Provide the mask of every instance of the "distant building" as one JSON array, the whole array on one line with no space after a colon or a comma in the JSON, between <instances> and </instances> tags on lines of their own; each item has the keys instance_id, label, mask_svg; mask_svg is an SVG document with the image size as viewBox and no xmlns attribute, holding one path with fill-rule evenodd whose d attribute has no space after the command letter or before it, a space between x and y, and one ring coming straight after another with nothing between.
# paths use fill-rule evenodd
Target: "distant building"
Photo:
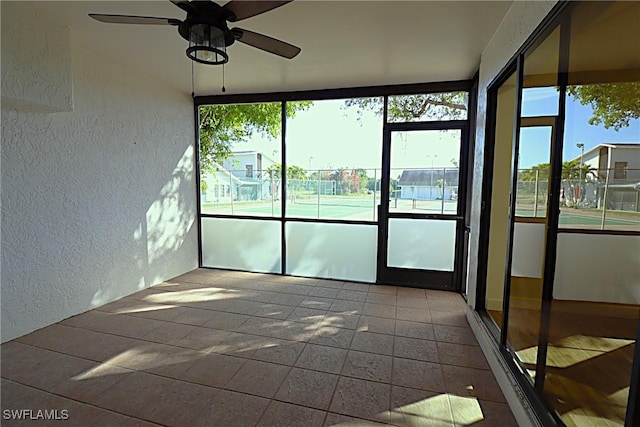
<instances>
[{"instance_id":1,"label":"distant building","mask_svg":"<svg viewBox=\"0 0 640 427\"><path fill-rule=\"evenodd\" d=\"M237 201L263 200L271 198L278 186L278 183L272 183L267 170L277 162L257 150L233 152L221 165L215 162L216 172L202 175L206 187L201 193L202 203L228 203L232 200Z\"/></svg>"},{"instance_id":2,"label":"distant building","mask_svg":"<svg viewBox=\"0 0 640 427\"><path fill-rule=\"evenodd\" d=\"M582 155L571 160L579 162L582 156L582 163L590 168L585 178L582 200L583 206L601 208L605 195L606 190L607 209L621 210L640 211L640 143L602 143L587 151ZM576 184L567 182L563 184L563 190L575 190L566 188L568 186L572 187Z\"/></svg>"},{"instance_id":3,"label":"distant building","mask_svg":"<svg viewBox=\"0 0 640 427\"><path fill-rule=\"evenodd\" d=\"M398 185L397 198L404 199L427 200L451 200L457 198L459 172L457 168L435 168L431 169L420 169L404 170L398 180Z\"/></svg>"}]
</instances>

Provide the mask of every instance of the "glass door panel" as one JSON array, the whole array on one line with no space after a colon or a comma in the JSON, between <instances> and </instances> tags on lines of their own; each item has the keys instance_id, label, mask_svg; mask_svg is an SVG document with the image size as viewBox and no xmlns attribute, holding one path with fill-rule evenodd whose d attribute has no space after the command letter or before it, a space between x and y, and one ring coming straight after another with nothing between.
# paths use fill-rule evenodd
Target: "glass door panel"
<instances>
[{"instance_id":1,"label":"glass door panel","mask_svg":"<svg viewBox=\"0 0 640 427\"><path fill-rule=\"evenodd\" d=\"M546 248L547 209L552 139L554 135L554 117L522 117L517 156L518 173L517 178L515 214L513 234L509 305L509 317L507 335L507 342L514 352L517 359L533 381L538 353L538 343L540 332L540 314L542 299L544 264L544 256Z\"/></svg>"},{"instance_id":2,"label":"glass door panel","mask_svg":"<svg viewBox=\"0 0 640 427\"><path fill-rule=\"evenodd\" d=\"M464 183L459 167L463 133L461 129L387 130L384 147L388 163L383 171L383 183L388 189L388 197L382 196L380 214L380 259L379 282L453 290L461 235L462 220L459 194Z\"/></svg>"}]
</instances>

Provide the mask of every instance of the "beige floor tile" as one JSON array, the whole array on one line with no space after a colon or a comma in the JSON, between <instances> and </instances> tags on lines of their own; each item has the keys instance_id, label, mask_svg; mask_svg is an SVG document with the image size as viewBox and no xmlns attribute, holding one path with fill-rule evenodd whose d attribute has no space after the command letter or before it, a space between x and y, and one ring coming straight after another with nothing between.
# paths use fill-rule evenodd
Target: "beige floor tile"
<instances>
[{"instance_id":1,"label":"beige floor tile","mask_svg":"<svg viewBox=\"0 0 640 427\"><path fill-rule=\"evenodd\" d=\"M179 427L192 425L195 419L202 410L209 408L213 399L220 390L213 388L195 384L175 380L172 384L165 388L161 394L141 407L140 417L151 421L165 425Z\"/></svg>"},{"instance_id":2,"label":"beige floor tile","mask_svg":"<svg viewBox=\"0 0 640 427\"><path fill-rule=\"evenodd\" d=\"M377 304L371 303L365 303L362 310L362 314L367 316L380 317L385 318L394 319L396 315L396 306L394 305Z\"/></svg>"},{"instance_id":3,"label":"beige floor tile","mask_svg":"<svg viewBox=\"0 0 640 427\"><path fill-rule=\"evenodd\" d=\"M350 348L353 350L389 355L393 355L393 345L394 337L391 335L380 334L369 332L362 332L356 331L353 338Z\"/></svg>"},{"instance_id":4,"label":"beige floor tile","mask_svg":"<svg viewBox=\"0 0 640 427\"><path fill-rule=\"evenodd\" d=\"M444 364L454 365L489 370L490 368L482 351L479 347L442 342L437 342L438 354L440 358L440 362Z\"/></svg>"},{"instance_id":5,"label":"beige floor tile","mask_svg":"<svg viewBox=\"0 0 640 427\"><path fill-rule=\"evenodd\" d=\"M272 401L260 420L257 425L261 427L297 427L301 426L316 427L322 427L326 412L318 410L277 401Z\"/></svg>"},{"instance_id":6,"label":"beige floor tile","mask_svg":"<svg viewBox=\"0 0 640 427\"><path fill-rule=\"evenodd\" d=\"M367 292L365 287L364 292L356 290L348 290L345 288L342 289L335 298L337 299L351 301L365 302L367 296Z\"/></svg>"},{"instance_id":7,"label":"beige floor tile","mask_svg":"<svg viewBox=\"0 0 640 427\"><path fill-rule=\"evenodd\" d=\"M291 314L295 308L291 306L279 304L267 303L269 304L263 304L261 308L253 315L259 317L264 317L283 320L288 318Z\"/></svg>"},{"instance_id":8,"label":"beige floor tile","mask_svg":"<svg viewBox=\"0 0 640 427\"><path fill-rule=\"evenodd\" d=\"M319 324L323 319L327 312L326 310L306 308L307 307L296 307L291 313L288 318L288 320L293 321L307 323L315 324Z\"/></svg>"},{"instance_id":9,"label":"beige floor tile","mask_svg":"<svg viewBox=\"0 0 640 427\"><path fill-rule=\"evenodd\" d=\"M217 395L211 402L208 408L204 409L193 422L193 427L217 427L221 426L230 427L241 427L254 426L258 421L267 408L270 402L268 399L230 391L222 390Z\"/></svg>"},{"instance_id":10,"label":"beige floor tile","mask_svg":"<svg viewBox=\"0 0 640 427\"><path fill-rule=\"evenodd\" d=\"M274 338L263 338L256 344L257 348L253 352L250 357L252 359L291 366L293 365L300 355L305 347L305 343Z\"/></svg>"},{"instance_id":11,"label":"beige floor tile","mask_svg":"<svg viewBox=\"0 0 640 427\"><path fill-rule=\"evenodd\" d=\"M338 294L340 291L339 289L322 287L315 287L308 293L309 297L321 297L331 299L335 299Z\"/></svg>"},{"instance_id":12,"label":"beige floor tile","mask_svg":"<svg viewBox=\"0 0 640 427\"><path fill-rule=\"evenodd\" d=\"M293 368L289 373L275 396L275 399L308 407L324 410L328 409L334 390L339 378L337 375L321 372L308 370L297 368Z\"/></svg>"},{"instance_id":13,"label":"beige floor tile","mask_svg":"<svg viewBox=\"0 0 640 427\"><path fill-rule=\"evenodd\" d=\"M315 344L341 348L349 348L354 334L354 330L339 328L331 326L319 326L312 337L309 342Z\"/></svg>"},{"instance_id":14,"label":"beige floor tile","mask_svg":"<svg viewBox=\"0 0 640 427\"><path fill-rule=\"evenodd\" d=\"M87 403L94 404L104 392L106 390L133 373L131 370L107 364L94 364L93 367L84 370L72 376L68 376L65 380L57 384L51 388L52 392L65 397Z\"/></svg>"},{"instance_id":15,"label":"beige floor tile","mask_svg":"<svg viewBox=\"0 0 640 427\"><path fill-rule=\"evenodd\" d=\"M392 384L405 387L408 387L437 392L445 392L445 385L441 365L436 363L398 358L394 358L392 376Z\"/></svg>"},{"instance_id":16,"label":"beige floor tile","mask_svg":"<svg viewBox=\"0 0 640 427\"><path fill-rule=\"evenodd\" d=\"M349 351L344 364L341 375L374 381L390 383L391 379L392 365L392 357L377 354L354 351Z\"/></svg>"},{"instance_id":17,"label":"beige floor tile","mask_svg":"<svg viewBox=\"0 0 640 427\"><path fill-rule=\"evenodd\" d=\"M341 377L339 381L329 411L360 418L368 419L380 422L387 422L389 418L389 412L390 386L386 384L352 378Z\"/></svg>"},{"instance_id":18,"label":"beige floor tile","mask_svg":"<svg viewBox=\"0 0 640 427\"><path fill-rule=\"evenodd\" d=\"M195 330L195 326L173 323L165 323L156 329L146 334L143 338L144 340L158 343L169 344L174 344L182 338Z\"/></svg>"},{"instance_id":19,"label":"beige floor tile","mask_svg":"<svg viewBox=\"0 0 640 427\"><path fill-rule=\"evenodd\" d=\"M394 297L397 293L397 286L379 285L374 284L369 287L369 292L372 293L377 293L381 294L394 295Z\"/></svg>"},{"instance_id":20,"label":"beige floor tile","mask_svg":"<svg viewBox=\"0 0 640 427\"><path fill-rule=\"evenodd\" d=\"M368 292L370 285L368 284L352 282L343 282L343 284L342 289L347 290L355 291Z\"/></svg>"},{"instance_id":21,"label":"beige floor tile","mask_svg":"<svg viewBox=\"0 0 640 427\"><path fill-rule=\"evenodd\" d=\"M423 426L446 427L453 427L454 423L452 417L449 395L445 393L439 393L395 386L392 386L391 395L391 423L395 425L404 426Z\"/></svg>"},{"instance_id":22,"label":"beige floor tile","mask_svg":"<svg viewBox=\"0 0 640 427\"><path fill-rule=\"evenodd\" d=\"M469 328L469 325L465 313L456 313L441 311L434 310L430 312L432 324L437 324L455 326Z\"/></svg>"},{"instance_id":23,"label":"beige floor tile","mask_svg":"<svg viewBox=\"0 0 640 427\"><path fill-rule=\"evenodd\" d=\"M226 389L250 394L268 398L272 398L279 388L289 372L291 368L287 366L279 365L260 361L248 360L226 385Z\"/></svg>"},{"instance_id":24,"label":"beige floor tile","mask_svg":"<svg viewBox=\"0 0 640 427\"><path fill-rule=\"evenodd\" d=\"M415 338L403 337L395 337L394 348L394 356L404 358L440 363L437 346L435 341L424 340Z\"/></svg>"},{"instance_id":25,"label":"beige floor tile","mask_svg":"<svg viewBox=\"0 0 640 427\"><path fill-rule=\"evenodd\" d=\"M200 269L1 345L3 407L69 408L72 413L65 425L91 426L97 420L107 425L134 426L167 425L171 426L334 425L352 426L383 425L413 426L515 425L510 411L467 322L464 301L459 295L438 291L241 272Z\"/></svg>"},{"instance_id":26,"label":"beige floor tile","mask_svg":"<svg viewBox=\"0 0 640 427\"><path fill-rule=\"evenodd\" d=\"M233 377L241 368L247 360L239 358L225 355L209 354L205 354L194 362L192 366L190 367L179 376L179 379L207 386L221 388L225 387Z\"/></svg>"},{"instance_id":27,"label":"beige floor tile","mask_svg":"<svg viewBox=\"0 0 640 427\"><path fill-rule=\"evenodd\" d=\"M329 311L346 313L351 314L362 314L362 311L364 304L363 302L352 301L340 300L335 300L328 309Z\"/></svg>"},{"instance_id":28,"label":"beige floor tile","mask_svg":"<svg viewBox=\"0 0 640 427\"><path fill-rule=\"evenodd\" d=\"M339 374L343 365L347 354L347 350L337 348L312 344L308 344L294 365L297 367L332 373Z\"/></svg>"},{"instance_id":29,"label":"beige floor tile","mask_svg":"<svg viewBox=\"0 0 640 427\"><path fill-rule=\"evenodd\" d=\"M463 397L474 397L479 399L502 403L506 402L502 393L491 371L462 367L446 365L442 365L442 370L447 392Z\"/></svg>"},{"instance_id":30,"label":"beige floor tile","mask_svg":"<svg viewBox=\"0 0 640 427\"><path fill-rule=\"evenodd\" d=\"M449 342L450 343L472 345L478 346L479 345L470 328L463 328L454 326L442 325L434 325L435 337L437 341Z\"/></svg>"},{"instance_id":31,"label":"beige floor tile","mask_svg":"<svg viewBox=\"0 0 640 427\"><path fill-rule=\"evenodd\" d=\"M489 427L498 425L508 427L518 427L510 409L507 404L480 400L473 398L450 395L451 407L454 421L457 426L464 426L468 425Z\"/></svg>"},{"instance_id":32,"label":"beige floor tile","mask_svg":"<svg viewBox=\"0 0 640 427\"><path fill-rule=\"evenodd\" d=\"M152 405L159 400L169 387L175 380L154 375L138 372L134 372L103 392L95 402L97 406L127 415L140 418L145 413L147 406Z\"/></svg>"},{"instance_id":33,"label":"beige floor tile","mask_svg":"<svg viewBox=\"0 0 640 427\"><path fill-rule=\"evenodd\" d=\"M429 308L428 307L426 298L422 297L397 296L397 305L403 307L407 307L421 309L425 310Z\"/></svg>"},{"instance_id":34,"label":"beige floor tile","mask_svg":"<svg viewBox=\"0 0 640 427\"><path fill-rule=\"evenodd\" d=\"M367 294L366 303L376 304L391 305L396 306L396 297L397 296L383 293L376 293L371 291Z\"/></svg>"},{"instance_id":35,"label":"beige floor tile","mask_svg":"<svg viewBox=\"0 0 640 427\"><path fill-rule=\"evenodd\" d=\"M402 336L414 338L431 340L435 340L435 335L433 325L428 323L416 322L409 321L403 320L396 320L396 325L395 334L398 336Z\"/></svg>"},{"instance_id":36,"label":"beige floor tile","mask_svg":"<svg viewBox=\"0 0 640 427\"><path fill-rule=\"evenodd\" d=\"M212 320L216 313L215 311L193 308L189 307L185 307L183 312L172 320L173 322L178 323L196 326L203 326L208 322Z\"/></svg>"},{"instance_id":37,"label":"beige floor tile","mask_svg":"<svg viewBox=\"0 0 640 427\"><path fill-rule=\"evenodd\" d=\"M305 298L305 296L297 295L290 294L276 293L269 303L278 304L292 306L294 307L299 305Z\"/></svg>"},{"instance_id":38,"label":"beige floor tile","mask_svg":"<svg viewBox=\"0 0 640 427\"><path fill-rule=\"evenodd\" d=\"M240 314L221 312L215 312L214 316L207 322L203 326L221 330L227 330L232 331L236 330L245 322L249 319L249 316Z\"/></svg>"},{"instance_id":39,"label":"beige floor tile","mask_svg":"<svg viewBox=\"0 0 640 427\"><path fill-rule=\"evenodd\" d=\"M403 320L417 322L430 323L431 319L430 314L428 309L422 309L407 307L398 306L396 310L396 320Z\"/></svg>"},{"instance_id":40,"label":"beige floor tile","mask_svg":"<svg viewBox=\"0 0 640 427\"><path fill-rule=\"evenodd\" d=\"M314 296L306 296L298 305L299 307L312 309L323 310L328 310L335 301L333 298Z\"/></svg>"},{"instance_id":41,"label":"beige floor tile","mask_svg":"<svg viewBox=\"0 0 640 427\"><path fill-rule=\"evenodd\" d=\"M340 414L333 413L329 412L326 417L324 425L326 426L349 427L374 427L384 426L385 424L363 419Z\"/></svg>"},{"instance_id":42,"label":"beige floor tile","mask_svg":"<svg viewBox=\"0 0 640 427\"><path fill-rule=\"evenodd\" d=\"M360 315L356 314L333 312L328 312L327 314L319 326L330 326L348 329L356 329L359 319Z\"/></svg>"}]
</instances>

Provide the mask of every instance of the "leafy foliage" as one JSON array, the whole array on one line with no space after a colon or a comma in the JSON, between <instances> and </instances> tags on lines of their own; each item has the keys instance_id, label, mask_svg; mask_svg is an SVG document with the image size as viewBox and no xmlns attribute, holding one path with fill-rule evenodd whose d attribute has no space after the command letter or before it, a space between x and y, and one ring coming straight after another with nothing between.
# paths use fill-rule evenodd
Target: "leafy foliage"
<instances>
[{"instance_id":1,"label":"leafy foliage","mask_svg":"<svg viewBox=\"0 0 640 427\"><path fill-rule=\"evenodd\" d=\"M623 127L628 127L630 119L636 119L640 117L640 82L624 82L620 83L594 84L575 86L569 86L566 91L572 96L579 100L582 105L590 105L593 110L593 115L589 120L589 124L594 125L598 125L602 124L606 129L613 127L616 131Z\"/></svg>"},{"instance_id":2,"label":"leafy foliage","mask_svg":"<svg viewBox=\"0 0 640 427\"><path fill-rule=\"evenodd\" d=\"M572 180L579 179L581 175L584 180L590 170L588 165L583 164L582 169L582 174L580 174L580 164L579 160L573 160L571 161L563 162L562 169L562 180ZM536 181L536 171L538 171L538 181L548 181L550 177L549 173L550 167L549 163L541 163L543 164L536 165L529 169L519 171L519 181Z\"/></svg>"},{"instance_id":3,"label":"leafy foliage","mask_svg":"<svg viewBox=\"0 0 640 427\"><path fill-rule=\"evenodd\" d=\"M266 137L276 138L281 132L281 105L278 101L273 103L210 105L200 107L200 156L201 168L203 172L214 170L214 162L220 164L231 155L232 148L235 144L245 141L252 135L256 133ZM308 109L313 102L307 101L303 102L286 102L286 116L292 118L299 111Z\"/></svg>"},{"instance_id":4,"label":"leafy foliage","mask_svg":"<svg viewBox=\"0 0 640 427\"><path fill-rule=\"evenodd\" d=\"M408 95L389 96L388 113L388 120L392 122L397 122L421 120L446 120L462 118L466 112L467 108L467 92L448 92L443 93ZM369 110L374 111L377 115L382 116L383 112L384 104L383 98L355 98L345 100L345 108L354 106L359 107L360 111Z\"/></svg>"}]
</instances>

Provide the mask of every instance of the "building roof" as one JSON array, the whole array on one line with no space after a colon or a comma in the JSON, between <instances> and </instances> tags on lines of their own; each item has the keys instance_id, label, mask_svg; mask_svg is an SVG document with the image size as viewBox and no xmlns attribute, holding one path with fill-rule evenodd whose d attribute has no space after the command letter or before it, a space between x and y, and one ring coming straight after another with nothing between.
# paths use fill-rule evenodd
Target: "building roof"
<instances>
[{"instance_id":1,"label":"building roof","mask_svg":"<svg viewBox=\"0 0 640 427\"><path fill-rule=\"evenodd\" d=\"M640 149L640 142L617 142L613 143L601 143L590 149L585 151L582 156L587 156L587 157L593 153L597 153L601 148L610 148L614 149L619 148L627 148ZM582 155L577 155L572 161L579 161Z\"/></svg>"},{"instance_id":2,"label":"building roof","mask_svg":"<svg viewBox=\"0 0 640 427\"><path fill-rule=\"evenodd\" d=\"M433 169L420 169L404 170L399 179L399 185L404 186L416 185L419 186L425 186L436 185L437 181L443 178L447 185L451 185L458 186L458 177L459 173L457 168L435 168Z\"/></svg>"}]
</instances>

